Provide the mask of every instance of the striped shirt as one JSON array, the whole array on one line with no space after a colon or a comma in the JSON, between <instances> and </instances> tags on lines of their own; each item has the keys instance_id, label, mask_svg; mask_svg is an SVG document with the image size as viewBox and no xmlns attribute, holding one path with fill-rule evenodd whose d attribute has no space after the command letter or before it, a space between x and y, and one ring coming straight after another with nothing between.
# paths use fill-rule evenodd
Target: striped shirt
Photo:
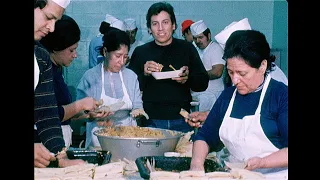
<instances>
[{"instance_id":1,"label":"striped shirt","mask_svg":"<svg viewBox=\"0 0 320 180\"><path fill-rule=\"evenodd\" d=\"M65 146L61 126L61 122L59 118L57 104L54 92L53 80L52 69L52 63L50 59L49 53L36 42L34 47L34 51L38 64L40 70L39 81L34 93L34 122L37 128L37 133L35 133L35 142L41 142L51 153L56 153L62 150Z\"/></svg>"}]
</instances>

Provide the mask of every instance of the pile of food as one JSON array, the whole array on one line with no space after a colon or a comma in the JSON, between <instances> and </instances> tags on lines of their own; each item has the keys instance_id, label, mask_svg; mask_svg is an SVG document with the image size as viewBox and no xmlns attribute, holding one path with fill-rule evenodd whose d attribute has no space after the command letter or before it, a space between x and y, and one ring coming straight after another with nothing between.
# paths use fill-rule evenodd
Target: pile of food
<instances>
[{"instance_id":1,"label":"pile of food","mask_svg":"<svg viewBox=\"0 0 320 180\"><path fill-rule=\"evenodd\" d=\"M256 172L251 171L244 169L240 169L237 168L233 169L229 172L220 172L218 171L205 173L205 171L193 171L189 170L178 172L159 171L155 171L150 173L150 180L167 179L173 180L174 179L180 180L181 179L185 180L188 179L192 180L193 179L210 180L221 179L225 180L246 179L256 180L261 179L266 179L266 178L263 174Z\"/></svg>"},{"instance_id":2,"label":"pile of food","mask_svg":"<svg viewBox=\"0 0 320 180\"><path fill-rule=\"evenodd\" d=\"M34 179L37 180L61 180L59 179L71 180L75 179L88 180L94 179L95 180L102 180L126 179L124 175L124 174L126 163L122 161L118 162L115 162L98 166L97 164L93 164L89 163L87 164L70 166L63 168L35 168L34 171Z\"/></svg>"},{"instance_id":3,"label":"pile of food","mask_svg":"<svg viewBox=\"0 0 320 180\"><path fill-rule=\"evenodd\" d=\"M98 134L104 136L114 136L128 138L163 138L164 136L164 134L159 130L148 128L136 126L117 126L116 127L108 128L104 129L104 130L99 132Z\"/></svg>"}]
</instances>

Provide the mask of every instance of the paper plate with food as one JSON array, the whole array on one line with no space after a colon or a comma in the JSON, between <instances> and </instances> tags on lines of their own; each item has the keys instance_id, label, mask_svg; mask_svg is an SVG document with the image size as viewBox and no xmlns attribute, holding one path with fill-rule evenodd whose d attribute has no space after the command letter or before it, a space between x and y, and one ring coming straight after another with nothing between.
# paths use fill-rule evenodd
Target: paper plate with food
<instances>
[{"instance_id":1,"label":"paper plate with food","mask_svg":"<svg viewBox=\"0 0 320 180\"><path fill-rule=\"evenodd\" d=\"M161 70L160 68L160 72L152 72L152 76L156 79L158 80L163 79L167 79L172 78L179 77L179 74L182 73L182 70L177 70L171 65L168 66L173 70L171 71L167 71L163 72L161 71L163 67L164 66L160 64Z\"/></svg>"}]
</instances>

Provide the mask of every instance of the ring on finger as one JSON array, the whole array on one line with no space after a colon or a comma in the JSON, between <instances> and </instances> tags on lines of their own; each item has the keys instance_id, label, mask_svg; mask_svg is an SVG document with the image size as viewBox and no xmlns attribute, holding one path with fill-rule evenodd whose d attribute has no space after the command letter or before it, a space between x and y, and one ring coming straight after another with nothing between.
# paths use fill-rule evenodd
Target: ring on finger
<instances>
[{"instance_id":1,"label":"ring on finger","mask_svg":"<svg viewBox=\"0 0 320 180\"><path fill-rule=\"evenodd\" d=\"M149 67L147 67L147 71L149 71Z\"/></svg>"}]
</instances>

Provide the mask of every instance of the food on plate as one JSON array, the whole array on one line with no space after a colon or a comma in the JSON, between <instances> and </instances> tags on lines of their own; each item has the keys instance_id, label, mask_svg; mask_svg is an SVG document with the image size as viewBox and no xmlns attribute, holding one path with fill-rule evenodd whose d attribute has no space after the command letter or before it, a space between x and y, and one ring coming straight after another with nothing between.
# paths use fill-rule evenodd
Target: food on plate
<instances>
[{"instance_id":1,"label":"food on plate","mask_svg":"<svg viewBox=\"0 0 320 180\"><path fill-rule=\"evenodd\" d=\"M143 116L147 119L149 119L149 117L147 113L142 109L135 109L130 112L130 113L133 118L134 116L134 118Z\"/></svg>"},{"instance_id":2,"label":"food on plate","mask_svg":"<svg viewBox=\"0 0 320 180\"><path fill-rule=\"evenodd\" d=\"M158 63L159 71L160 72L161 72L164 66L162 64Z\"/></svg>"},{"instance_id":3,"label":"food on plate","mask_svg":"<svg viewBox=\"0 0 320 180\"><path fill-rule=\"evenodd\" d=\"M164 136L164 135L160 130L152 129L146 127L132 126L115 126L117 127L107 128L103 130L105 131L101 131L97 134L105 136L114 136L130 138L137 138L135 137L144 138L163 138Z\"/></svg>"}]
</instances>

